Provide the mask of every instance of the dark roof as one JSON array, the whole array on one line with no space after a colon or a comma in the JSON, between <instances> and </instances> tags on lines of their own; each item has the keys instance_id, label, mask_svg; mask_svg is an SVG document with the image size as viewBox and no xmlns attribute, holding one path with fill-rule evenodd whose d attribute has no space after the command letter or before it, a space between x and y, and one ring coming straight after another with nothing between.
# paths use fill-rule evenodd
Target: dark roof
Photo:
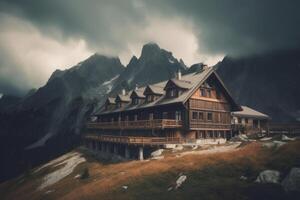
<instances>
[{"instance_id":1,"label":"dark roof","mask_svg":"<svg viewBox=\"0 0 300 200\"><path fill-rule=\"evenodd\" d=\"M245 106L241 106L242 108L242 110L240 111L232 112L233 117L234 116L241 117L246 117L262 119L270 119L270 117L269 116L265 114L255 110L249 107Z\"/></svg>"},{"instance_id":2,"label":"dark roof","mask_svg":"<svg viewBox=\"0 0 300 200\"><path fill-rule=\"evenodd\" d=\"M97 114L105 114L118 112L123 111L127 111L146 108L163 105L179 103L184 104L189 98L204 82L210 75L215 74L218 80L219 78L215 71L215 67L208 67L199 72L192 73L188 74L182 76L180 80L173 79L165 81L160 82L155 84L149 85L141 89L149 88L154 92L158 94L162 94L158 99L152 102L144 102L138 105L128 104L123 107L119 108L115 108L111 110L100 110ZM179 87L185 89L178 97L172 98L166 98L166 94L164 90L163 90L166 85L170 81ZM228 91L221 81L221 85L228 94L229 99L234 106L236 107L235 110L240 110L238 105L237 105L229 94ZM125 96L128 103L130 95ZM118 95L117 98L119 97L125 98L123 95ZM128 93L132 94L132 91Z\"/></svg>"}]
</instances>

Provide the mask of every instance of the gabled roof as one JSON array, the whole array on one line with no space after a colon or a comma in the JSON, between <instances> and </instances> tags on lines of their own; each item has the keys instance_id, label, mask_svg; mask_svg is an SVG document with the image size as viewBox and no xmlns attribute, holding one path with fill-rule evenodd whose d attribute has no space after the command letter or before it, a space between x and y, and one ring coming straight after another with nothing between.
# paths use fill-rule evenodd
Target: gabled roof
<instances>
[{"instance_id":1,"label":"gabled roof","mask_svg":"<svg viewBox=\"0 0 300 200\"><path fill-rule=\"evenodd\" d=\"M157 95L163 95L164 93L164 87L160 87L159 85L147 85L145 89L143 94L145 95L145 94L149 92L150 93Z\"/></svg>"},{"instance_id":2,"label":"gabled roof","mask_svg":"<svg viewBox=\"0 0 300 200\"><path fill-rule=\"evenodd\" d=\"M183 89L189 89L193 86L191 82L186 80L185 80L172 79L168 81L164 89L164 90L173 84L177 87Z\"/></svg>"},{"instance_id":3,"label":"gabled roof","mask_svg":"<svg viewBox=\"0 0 300 200\"><path fill-rule=\"evenodd\" d=\"M242 108L242 110L240 111L232 112L233 117L234 116L241 117L246 117L262 119L270 119L270 117L269 116L265 114L255 110L249 107L245 106L241 106Z\"/></svg>"},{"instance_id":4,"label":"gabled roof","mask_svg":"<svg viewBox=\"0 0 300 200\"><path fill-rule=\"evenodd\" d=\"M130 102L131 98L130 100L130 95L129 94L125 95L119 94L118 96L117 94L116 101L117 102L119 101L124 102Z\"/></svg>"},{"instance_id":5,"label":"gabled roof","mask_svg":"<svg viewBox=\"0 0 300 200\"><path fill-rule=\"evenodd\" d=\"M97 114L105 114L133 110L137 109L141 109L170 104L175 104L179 103L179 104L183 105L206 80L206 79L212 75L216 78L229 100L234 106L234 110L241 110L239 106L235 102L232 98L225 86L222 82L219 77L216 73L214 67L208 67L199 72L192 73L181 76L181 80L172 79L172 83L188 89L182 91L182 93L177 97L173 98L166 98L166 93L163 89L170 80L160 82L155 84L149 85L144 89L144 95L146 90L150 90L156 93L160 93L162 95L154 101L150 102L144 102L140 104L136 105L128 104L120 108L116 108L112 110L102 110ZM128 95L127 102L131 101L130 100ZM116 96L120 98L121 98L121 95Z\"/></svg>"},{"instance_id":6,"label":"gabled roof","mask_svg":"<svg viewBox=\"0 0 300 200\"><path fill-rule=\"evenodd\" d=\"M145 98L144 92L145 88L138 88L134 90L133 90L130 96L130 98L136 97L141 98Z\"/></svg>"}]
</instances>

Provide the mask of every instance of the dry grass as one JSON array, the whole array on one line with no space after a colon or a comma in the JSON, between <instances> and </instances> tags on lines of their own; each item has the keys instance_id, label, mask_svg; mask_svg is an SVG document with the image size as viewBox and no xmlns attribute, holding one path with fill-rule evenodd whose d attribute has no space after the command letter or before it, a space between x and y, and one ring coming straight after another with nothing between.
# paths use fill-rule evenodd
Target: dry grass
<instances>
[{"instance_id":1,"label":"dry grass","mask_svg":"<svg viewBox=\"0 0 300 200\"><path fill-rule=\"evenodd\" d=\"M235 190L226 187L234 187L239 188L248 187L248 183L241 183L238 178L242 175L246 175L253 180L259 171L268 167L275 167L273 163L280 162L285 159L288 164L277 167L279 169L286 169L298 162L300 142L292 142L291 145L284 146L278 150L271 150L261 147L259 143L251 143L236 151L205 155L188 155L178 158L170 156L162 160L139 162L141 161L135 161L113 164L104 164L95 161L90 157L87 162L79 165L72 174L54 185L42 191L35 191L41 180L41 174L37 177L29 177L29 180L17 185L15 180L0 185L0 192L5 195L3 199L70 199L74 200L79 199L148 199L160 197L163 198L171 197L175 199L189 197L192 193L199 192L205 194L212 189L208 185L213 185L221 190L223 195L236 199L243 199L243 196L234 196L240 193L235 193L229 192ZM166 191L167 187L175 181L176 177L181 172L188 174L187 186L178 192L168 193ZM75 175L82 172L85 167L89 168L90 178L85 180L74 179ZM122 185L128 185L129 189L125 192L122 188ZM54 190L49 194L44 193L48 190ZM214 195L207 198L218 199ZM202 188L202 190L198 190L198 186ZM285 155L293 155L289 157ZM213 180L208 177L213 177Z\"/></svg>"}]
</instances>

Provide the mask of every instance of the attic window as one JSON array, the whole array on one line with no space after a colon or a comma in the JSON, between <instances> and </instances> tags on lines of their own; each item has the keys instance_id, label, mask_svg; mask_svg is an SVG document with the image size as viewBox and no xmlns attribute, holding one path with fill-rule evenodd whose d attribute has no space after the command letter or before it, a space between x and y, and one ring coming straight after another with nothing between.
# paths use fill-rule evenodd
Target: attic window
<instances>
[{"instance_id":1,"label":"attic window","mask_svg":"<svg viewBox=\"0 0 300 200\"><path fill-rule=\"evenodd\" d=\"M137 98L133 98L132 100L132 104L135 105L139 104L139 99Z\"/></svg>"},{"instance_id":2,"label":"attic window","mask_svg":"<svg viewBox=\"0 0 300 200\"><path fill-rule=\"evenodd\" d=\"M176 95L176 89L172 88L171 90L170 88L167 92L167 96L170 97L175 97Z\"/></svg>"},{"instance_id":3,"label":"attic window","mask_svg":"<svg viewBox=\"0 0 300 200\"><path fill-rule=\"evenodd\" d=\"M217 88L216 91L216 97L217 99L221 99L221 94L219 90Z\"/></svg>"},{"instance_id":4,"label":"attic window","mask_svg":"<svg viewBox=\"0 0 300 200\"><path fill-rule=\"evenodd\" d=\"M201 96L206 97L206 90L204 88L200 88L200 92Z\"/></svg>"},{"instance_id":5,"label":"attic window","mask_svg":"<svg viewBox=\"0 0 300 200\"><path fill-rule=\"evenodd\" d=\"M147 95L146 100L147 102L151 102L154 101L154 95Z\"/></svg>"}]
</instances>

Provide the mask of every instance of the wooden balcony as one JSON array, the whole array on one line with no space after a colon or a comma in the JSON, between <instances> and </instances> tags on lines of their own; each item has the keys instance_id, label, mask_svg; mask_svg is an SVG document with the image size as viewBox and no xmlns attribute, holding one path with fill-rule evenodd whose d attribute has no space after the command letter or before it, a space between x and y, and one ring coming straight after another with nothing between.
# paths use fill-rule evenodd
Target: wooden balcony
<instances>
[{"instance_id":1,"label":"wooden balcony","mask_svg":"<svg viewBox=\"0 0 300 200\"><path fill-rule=\"evenodd\" d=\"M212 130L231 130L231 124L227 124L213 123L205 123L195 122L191 121L190 124L190 129L197 129L201 130L199 129Z\"/></svg>"},{"instance_id":2,"label":"wooden balcony","mask_svg":"<svg viewBox=\"0 0 300 200\"><path fill-rule=\"evenodd\" d=\"M131 121L127 121L107 122L91 122L87 123L87 128L94 129L155 129L174 128L178 128L182 127L182 122L181 120L163 119L157 119L153 120L145 120Z\"/></svg>"},{"instance_id":3,"label":"wooden balcony","mask_svg":"<svg viewBox=\"0 0 300 200\"><path fill-rule=\"evenodd\" d=\"M145 145L154 145L173 144L178 144L182 142L180 138L159 137L148 137L128 136L122 136L104 135L89 134L84 136L86 137L84 138L88 139L105 142L117 143L126 144Z\"/></svg>"}]
</instances>

